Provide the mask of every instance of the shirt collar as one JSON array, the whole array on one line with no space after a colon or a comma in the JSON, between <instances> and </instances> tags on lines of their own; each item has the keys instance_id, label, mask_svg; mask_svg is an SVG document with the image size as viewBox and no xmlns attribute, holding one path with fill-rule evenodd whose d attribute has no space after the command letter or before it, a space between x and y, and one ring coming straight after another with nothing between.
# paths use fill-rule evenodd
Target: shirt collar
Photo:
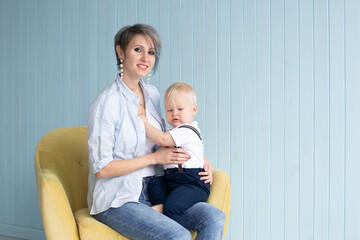
<instances>
[{"instance_id":1,"label":"shirt collar","mask_svg":"<svg viewBox=\"0 0 360 240\"><path fill-rule=\"evenodd\" d=\"M119 75L118 74L116 80L117 86L118 88L127 99L132 102L132 101L136 101L138 98L134 92L130 90L126 84L122 81ZM147 91L143 85L142 79L141 81L140 79L140 84L142 88L144 93L144 97L148 97L149 95L148 91Z\"/></svg>"}]
</instances>

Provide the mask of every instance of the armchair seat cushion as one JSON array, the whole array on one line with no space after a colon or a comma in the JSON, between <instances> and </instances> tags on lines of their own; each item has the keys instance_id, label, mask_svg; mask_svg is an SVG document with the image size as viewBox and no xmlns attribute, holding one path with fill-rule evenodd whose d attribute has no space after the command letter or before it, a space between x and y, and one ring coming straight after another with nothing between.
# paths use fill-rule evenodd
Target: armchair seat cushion
<instances>
[{"instance_id":1,"label":"armchair seat cushion","mask_svg":"<svg viewBox=\"0 0 360 240\"><path fill-rule=\"evenodd\" d=\"M85 240L111 239L112 240L130 240L130 238L125 237L106 225L98 221L89 214L89 212L88 208L83 208L74 212L75 219L77 223L80 237L80 239Z\"/></svg>"}]
</instances>

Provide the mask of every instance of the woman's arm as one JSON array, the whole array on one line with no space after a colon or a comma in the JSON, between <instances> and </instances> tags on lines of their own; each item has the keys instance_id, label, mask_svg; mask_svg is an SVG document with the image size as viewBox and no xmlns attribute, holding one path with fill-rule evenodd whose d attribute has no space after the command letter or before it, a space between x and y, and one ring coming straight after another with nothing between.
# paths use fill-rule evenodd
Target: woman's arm
<instances>
[{"instance_id":1,"label":"woman's arm","mask_svg":"<svg viewBox=\"0 0 360 240\"><path fill-rule=\"evenodd\" d=\"M187 161L190 157L184 149L174 148L165 148L163 147L151 154L145 155L141 157L131 159L121 160L114 160L110 162L96 173L97 178L101 178L114 177L125 175L133 172L148 166L156 164L182 164Z\"/></svg>"},{"instance_id":2,"label":"woman's arm","mask_svg":"<svg viewBox=\"0 0 360 240\"><path fill-rule=\"evenodd\" d=\"M197 175L203 176L199 179L202 180L206 183L210 183L210 185L211 185L213 181L212 174L213 170L211 164L209 160L205 155L204 158L204 172L199 172L199 174Z\"/></svg>"}]
</instances>

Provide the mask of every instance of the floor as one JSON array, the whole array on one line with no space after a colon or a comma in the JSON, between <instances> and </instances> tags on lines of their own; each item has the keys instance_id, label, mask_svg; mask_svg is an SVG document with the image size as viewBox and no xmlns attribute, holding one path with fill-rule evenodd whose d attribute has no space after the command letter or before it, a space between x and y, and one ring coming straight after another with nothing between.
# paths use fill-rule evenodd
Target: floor
<instances>
[{"instance_id":1,"label":"floor","mask_svg":"<svg viewBox=\"0 0 360 240\"><path fill-rule=\"evenodd\" d=\"M22 239L12 237L4 236L0 235L0 240L24 240Z\"/></svg>"}]
</instances>

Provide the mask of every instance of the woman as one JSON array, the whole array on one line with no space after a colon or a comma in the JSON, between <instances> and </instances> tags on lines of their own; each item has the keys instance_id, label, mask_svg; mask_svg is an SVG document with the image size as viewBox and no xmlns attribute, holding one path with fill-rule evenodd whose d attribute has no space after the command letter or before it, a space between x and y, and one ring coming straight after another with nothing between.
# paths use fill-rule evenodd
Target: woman
<instances>
[{"instance_id":1,"label":"woman","mask_svg":"<svg viewBox=\"0 0 360 240\"><path fill-rule=\"evenodd\" d=\"M159 129L165 130L165 124L160 114L160 97L156 88L148 84L144 84L141 78L150 77L151 70L156 70L161 48L161 41L155 29L150 26L142 24L123 27L115 36L115 52L120 73L113 84L98 96L91 105L89 110L88 125L89 136L88 141L89 163L89 183L88 202L90 213L99 221L109 226L124 235L134 239L191 239L190 232L174 221L151 208L147 193L147 184L150 178L156 174L156 164L181 164L190 159L185 150L173 148L161 148L154 152L155 144L146 138L144 125L139 115L145 114L152 125ZM185 212L187 229L199 232L197 239L221 239L225 218L224 213L212 205L205 203L197 203ZM203 181L212 183L211 166L206 158L204 169L210 170L201 173Z\"/></svg>"}]
</instances>

